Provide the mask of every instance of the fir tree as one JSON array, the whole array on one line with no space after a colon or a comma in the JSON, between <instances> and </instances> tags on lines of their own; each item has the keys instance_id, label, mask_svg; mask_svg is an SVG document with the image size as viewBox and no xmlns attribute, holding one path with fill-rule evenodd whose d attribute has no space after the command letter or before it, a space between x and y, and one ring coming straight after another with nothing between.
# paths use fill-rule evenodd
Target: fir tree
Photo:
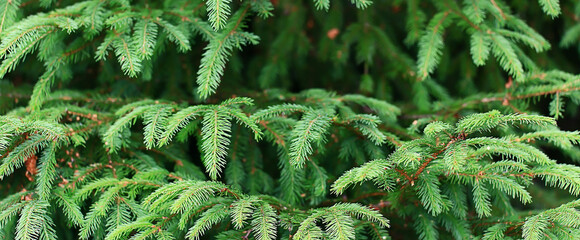
<instances>
[{"instance_id":1,"label":"fir tree","mask_svg":"<svg viewBox=\"0 0 580 240\"><path fill-rule=\"evenodd\" d=\"M327 0L205 0L131 1L127 0L39 1L0 0L0 235L1 239L365 239L573 239L580 237L580 136L577 123L580 100L580 75L576 75L580 41L580 2L551 0L526 1L488 0L331 1Z\"/></svg>"}]
</instances>

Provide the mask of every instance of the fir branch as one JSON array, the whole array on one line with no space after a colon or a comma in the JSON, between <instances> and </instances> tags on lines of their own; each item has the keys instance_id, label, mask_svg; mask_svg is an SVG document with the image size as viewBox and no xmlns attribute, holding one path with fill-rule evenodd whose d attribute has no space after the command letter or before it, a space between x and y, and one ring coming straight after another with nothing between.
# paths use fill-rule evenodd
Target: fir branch
<instances>
[{"instance_id":1,"label":"fir branch","mask_svg":"<svg viewBox=\"0 0 580 240\"><path fill-rule=\"evenodd\" d=\"M478 25L482 23L485 18L485 1L479 0L470 0L466 1L463 2L465 6L462 11L468 19L469 18L474 24Z\"/></svg>"},{"instance_id":2,"label":"fir branch","mask_svg":"<svg viewBox=\"0 0 580 240\"><path fill-rule=\"evenodd\" d=\"M148 60L152 57L157 38L157 25L148 19L144 19L139 21L135 24L134 33L132 37L132 45L137 47L136 51L138 55L141 60Z\"/></svg>"},{"instance_id":3,"label":"fir branch","mask_svg":"<svg viewBox=\"0 0 580 240\"><path fill-rule=\"evenodd\" d=\"M347 213L355 216L360 219L371 222L378 223L378 225L385 228L389 227L389 221L381 214L377 211L364 207L357 203L338 203L330 208L334 210L343 211Z\"/></svg>"},{"instance_id":4,"label":"fir branch","mask_svg":"<svg viewBox=\"0 0 580 240\"><path fill-rule=\"evenodd\" d=\"M457 144L453 144L446 150L443 159L443 161L447 169L452 173L465 170L466 165L468 156L470 151L471 150L464 145ZM477 154L472 154L475 155Z\"/></svg>"},{"instance_id":5,"label":"fir branch","mask_svg":"<svg viewBox=\"0 0 580 240\"><path fill-rule=\"evenodd\" d=\"M4 228L12 218L22 211L22 210L27 204L27 202L15 202L15 203L8 205L3 204L1 205L6 206L0 213L0 227ZM16 193L12 196L17 195ZM25 193L27 192L22 192Z\"/></svg>"},{"instance_id":6,"label":"fir branch","mask_svg":"<svg viewBox=\"0 0 580 240\"><path fill-rule=\"evenodd\" d=\"M207 106L200 105L190 106L192 107L185 108L176 113L167 119L167 125L165 130L162 134L159 139L158 146L164 146L168 144L179 130L186 127L193 118L194 120L196 116L201 115L203 111L209 110Z\"/></svg>"},{"instance_id":7,"label":"fir branch","mask_svg":"<svg viewBox=\"0 0 580 240\"><path fill-rule=\"evenodd\" d=\"M272 2L268 0L257 0L251 2L251 6L253 11L256 12L258 16L265 19L266 18L273 16L272 12L274 8Z\"/></svg>"},{"instance_id":8,"label":"fir branch","mask_svg":"<svg viewBox=\"0 0 580 240\"><path fill-rule=\"evenodd\" d=\"M187 22L189 22L194 33L201 35L204 40L206 41L210 41L216 38L217 33L216 33L208 23L198 18L192 19L194 20L187 19Z\"/></svg>"},{"instance_id":9,"label":"fir branch","mask_svg":"<svg viewBox=\"0 0 580 240\"><path fill-rule=\"evenodd\" d=\"M224 38L220 40L213 40L206 48L202 58L200 67L198 71L198 77L197 81L200 86L198 91L201 95L202 98L206 98L216 90L219 84L220 78L223 73L225 66L226 62L226 58L229 54L225 41L228 39Z\"/></svg>"},{"instance_id":10,"label":"fir branch","mask_svg":"<svg viewBox=\"0 0 580 240\"><path fill-rule=\"evenodd\" d=\"M116 39L116 37L117 37L115 33L111 31L106 32L106 36L103 41L97 48L97 50L95 54L95 60L105 60L108 54L108 51L112 49L113 43Z\"/></svg>"},{"instance_id":11,"label":"fir branch","mask_svg":"<svg viewBox=\"0 0 580 240\"><path fill-rule=\"evenodd\" d=\"M47 216L46 208L49 206L48 202L40 200L33 200L29 201L23 209L16 228L16 239L21 240L48 239L46 240L56 239L56 235L51 218Z\"/></svg>"},{"instance_id":12,"label":"fir branch","mask_svg":"<svg viewBox=\"0 0 580 240\"><path fill-rule=\"evenodd\" d=\"M351 0L351 3L355 5L356 7L360 9L364 9L371 5L373 3L372 0Z\"/></svg>"},{"instance_id":13,"label":"fir branch","mask_svg":"<svg viewBox=\"0 0 580 240\"><path fill-rule=\"evenodd\" d=\"M201 205L193 208L187 209L186 210L186 211L181 214L181 217L178 225L179 229L185 229L187 225L189 225L193 218L199 215L208 209L211 208L219 203L226 204L232 202L220 197L218 197L205 202Z\"/></svg>"},{"instance_id":14,"label":"fir branch","mask_svg":"<svg viewBox=\"0 0 580 240\"><path fill-rule=\"evenodd\" d=\"M544 217L543 219L541 215L537 215L527 219L522 229L522 236L526 239L534 240L535 239L540 239L544 238L542 233L548 226L549 222Z\"/></svg>"},{"instance_id":15,"label":"fir branch","mask_svg":"<svg viewBox=\"0 0 580 240\"><path fill-rule=\"evenodd\" d=\"M541 4L542 9L545 13L549 15L553 18L557 17L557 16L561 13L559 0L539 0L540 6Z\"/></svg>"},{"instance_id":16,"label":"fir branch","mask_svg":"<svg viewBox=\"0 0 580 240\"><path fill-rule=\"evenodd\" d=\"M496 30L496 32L506 37L513 38L511 39L517 40L527 45L532 48L537 52L541 52L546 50L549 49L550 45L547 41L540 36L540 40L534 39L534 36L528 36L522 33L503 29L498 29L500 30Z\"/></svg>"},{"instance_id":17,"label":"fir branch","mask_svg":"<svg viewBox=\"0 0 580 240\"><path fill-rule=\"evenodd\" d=\"M131 77L136 77L139 72L141 71L142 65L141 61L139 57L137 57L137 52L134 48L130 43L129 37L125 35L119 35L113 40L112 40L111 44L117 57L122 69L125 74Z\"/></svg>"},{"instance_id":18,"label":"fir branch","mask_svg":"<svg viewBox=\"0 0 580 240\"><path fill-rule=\"evenodd\" d=\"M265 240L276 239L276 235L277 230L276 223L277 223L276 214L273 208L269 205L263 203L258 206L254 212L253 217L252 223L252 229L254 233L256 239Z\"/></svg>"},{"instance_id":19,"label":"fir branch","mask_svg":"<svg viewBox=\"0 0 580 240\"><path fill-rule=\"evenodd\" d=\"M539 139L544 139L557 146L563 149L573 148L573 144L580 144L580 132L576 131L572 132L568 132L559 130L545 130L543 131L538 131L524 134L520 136L512 138L515 142L528 142Z\"/></svg>"},{"instance_id":20,"label":"fir branch","mask_svg":"<svg viewBox=\"0 0 580 240\"><path fill-rule=\"evenodd\" d=\"M118 196L121 186L113 187L106 190L95 204L94 203L89 212L86 215L81 227L79 235L80 239L89 239L95 232L103 219L106 215L109 209L113 202Z\"/></svg>"},{"instance_id":21,"label":"fir branch","mask_svg":"<svg viewBox=\"0 0 580 240\"><path fill-rule=\"evenodd\" d=\"M78 227L80 227L83 221L83 216L80 209L80 206L76 204L72 198L72 197L67 194L64 193L64 191L57 191L59 190L55 191L54 195L56 199L56 203L61 207L62 207L63 212L67 218L71 223Z\"/></svg>"},{"instance_id":22,"label":"fir branch","mask_svg":"<svg viewBox=\"0 0 580 240\"><path fill-rule=\"evenodd\" d=\"M467 196L465 191L465 187L463 185L455 184L447 184L443 190L446 196L448 196L450 201L453 206L450 206L451 212L456 216L460 218L464 218L467 214L468 207L467 206Z\"/></svg>"},{"instance_id":23,"label":"fir branch","mask_svg":"<svg viewBox=\"0 0 580 240\"><path fill-rule=\"evenodd\" d=\"M267 120L273 117L280 115L285 115L290 114L294 112L302 112L302 113L313 110L313 109L302 105L296 104L283 104L281 105L276 105L267 107L269 108L263 109L261 110L253 114L252 113L251 119L257 122L263 120Z\"/></svg>"},{"instance_id":24,"label":"fir branch","mask_svg":"<svg viewBox=\"0 0 580 240\"><path fill-rule=\"evenodd\" d=\"M406 18L406 27L408 34L405 39L405 43L409 45L415 44L420 39L422 30L424 29L424 23L426 19L425 13L419 8L419 2L421 1L415 0L411 0L406 3L408 4L407 11L408 16Z\"/></svg>"},{"instance_id":25,"label":"fir branch","mask_svg":"<svg viewBox=\"0 0 580 240\"><path fill-rule=\"evenodd\" d=\"M155 225L148 221L139 219L138 220L133 222L122 225L116 228L112 231L106 236L105 240L116 240L127 239L127 236L133 232L133 231L140 232L142 232L138 230L145 230L149 228L154 227ZM157 231L157 229L153 229L153 231Z\"/></svg>"},{"instance_id":26,"label":"fir branch","mask_svg":"<svg viewBox=\"0 0 580 240\"><path fill-rule=\"evenodd\" d=\"M316 220L323 215L323 211L315 211L311 214L305 219L300 223L300 226L294 236L295 239L298 240L305 239L303 240L317 239L321 239L323 233L320 227L316 226Z\"/></svg>"},{"instance_id":27,"label":"fir branch","mask_svg":"<svg viewBox=\"0 0 580 240\"><path fill-rule=\"evenodd\" d=\"M415 232L419 233L419 239L424 240L433 240L438 239L438 231L437 231L435 223L429 215L429 214L425 212L421 212L418 216L415 216Z\"/></svg>"},{"instance_id":28,"label":"fir branch","mask_svg":"<svg viewBox=\"0 0 580 240\"><path fill-rule=\"evenodd\" d=\"M576 43L580 37L580 24L577 24L572 27L566 30L559 43L560 47L568 48L569 47Z\"/></svg>"},{"instance_id":29,"label":"fir branch","mask_svg":"<svg viewBox=\"0 0 580 240\"><path fill-rule=\"evenodd\" d=\"M490 49L490 44L489 37L485 35L485 34L479 31L475 31L471 36L471 48L470 50L473 61L477 66L483 66L489 55Z\"/></svg>"},{"instance_id":30,"label":"fir branch","mask_svg":"<svg viewBox=\"0 0 580 240\"><path fill-rule=\"evenodd\" d=\"M508 227L507 225L503 224L496 224L491 227L487 228L482 239L489 240L497 240L504 239L505 237L504 233Z\"/></svg>"},{"instance_id":31,"label":"fir branch","mask_svg":"<svg viewBox=\"0 0 580 240\"><path fill-rule=\"evenodd\" d=\"M221 204L217 204L208 210L204 212L200 218L194 223L194 226L189 229L186 236L187 238L196 240L200 239L200 236L208 230L214 225L220 222L228 216L228 206Z\"/></svg>"},{"instance_id":32,"label":"fir branch","mask_svg":"<svg viewBox=\"0 0 580 240\"><path fill-rule=\"evenodd\" d=\"M2 163L0 166L0 180L14 172L15 169L21 167L27 159L31 157L39 151L39 150L48 146L50 140L45 137L41 135L33 135L27 140L18 146L4 158Z\"/></svg>"},{"instance_id":33,"label":"fir branch","mask_svg":"<svg viewBox=\"0 0 580 240\"><path fill-rule=\"evenodd\" d=\"M360 105L365 106L373 110L378 116L382 117L384 121L391 121L395 119L400 114L401 110L397 107L385 101L378 100L373 98L366 97L361 95L353 94L347 94L339 98L339 100L343 100L348 102L352 102Z\"/></svg>"},{"instance_id":34,"label":"fir branch","mask_svg":"<svg viewBox=\"0 0 580 240\"><path fill-rule=\"evenodd\" d=\"M490 183L493 187L507 193L516 199L517 196L522 203L526 204L531 202L531 195L526 191L524 187L512 179L506 177L495 175L485 175L480 178Z\"/></svg>"},{"instance_id":35,"label":"fir branch","mask_svg":"<svg viewBox=\"0 0 580 240\"><path fill-rule=\"evenodd\" d=\"M198 86L198 93L202 99L206 99L210 95L214 93L218 86L226 64L227 60L234 46L239 47L248 43L257 44L257 39L236 38L232 37L239 29L244 27L243 21L247 12L249 5L243 9L237 12L233 17L237 21L231 21L219 35L212 39L206 48L201 61L197 79ZM236 40L240 40L242 41L234 42ZM224 0L216 0L220 2ZM209 5L212 1L208 1Z\"/></svg>"},{"instance_id":36,"label":"fir branch","mask_svg":"<svg viewBox=\"0 0 580 240\"><path fill-rule=\"evenodd\" d=\"M326 230L329 234L329 236L333 239L341 240L354 239L355 236L354 231L353 223L351 219L347 216L341 213L337 212L330 212L326 214L325 213L323 222L328 226Z\"/></svg>"},{"instance_id":37,"label":"fir branch","mask_svg":"<svg viewBox=\"0 0 580 240\"><path fill-rule=\"evenodd\" d=\"M580 195L580 178L578 175L579 170L578 167L564 164L540 167L534 169L529 172L535 176L538 176L545 181L547 185L561 188L567 190L572 194L576 196Z\"/></svg>"},{"instance_id":38,"label":"fir branch","mask_svg":"<svg viewBox=\"0 0 580 240\"><path fill-rule=\"evenodd\" d=\"M488 216L492 215L491 214L491 210L490 195L484 183L476 179L473 184L473 200L475 204L475 209L479 217Z\"/></svg>"},{"instance_id":39,"label":"fir branch","mask_svg":"<svg viewBox=\"0 0 580 240\"><path fill-rule=\"evenodd\" d=\"M443 47L443 35L442 33L447 25L449 24L449 11L439 13L433 17L430 21L426 30L424 34L421 38L419 42L419 55L417 63L419 77L423 79L427 78L434 70L440 59L441 51Z\"/></svg>"},{"instance_id":40,"label":"fir branch","mask_svg":"<svg viewBox=\"0 0 580 240\"><path fill-rule=\"evenodd\" d=\"M475 114L471 115L460 120L457 124L457 132L462 132L466 134L472 133L476 131L482 132L484 131L488 131L498 126L514 122L526 123L527 124L546 125L550 124L551 125L555 125L554 119L547 117L540 116L536 115L523 115L519 114L509 115L504 115L502 116L500 112L496 110L494 110L487 113Z\"/></svg>"},{"instance_id":41,"label":"fir branch","mask_svg":"<svg viewBox=\"0 0 580 240\"><path fill-rule=\"evenodd\" d=\"M553 100L551 101L549 107L551 117L553 115L556 120L561 117L562 117L563 113L564 102L559 93L557 93L553 96Z\"/></svg>"},{"instance_id":42,"label":"fir branch","mask_svg":"<svg viewBox=\"0 0 580 240\"><path fill-rule=\"evenodd\" d=\"M492 4L492 7L491 5L490 10L492 10L496 11L499 15L499 17L495 16L501 21L505 21L507 19L506 15L502 9L497 3L495 0L490 0Z\"/></svg>"},{"instance_id":43,"label":"fir branch","mask_svg":"<svg viewBox=\"0 0 580 240\"><path fill-rule=\"evenodd\" d=\"M215 31L217 31L225 27L227 19L231 12L230 3L231 5L231 0L209 0L206 2L209 20L211 24Z\"/></svg>"},{"instance_id":44,"label":"fir branch","mask_svg":"<svg viewBox=\"0 0 580 240\"><path fill-rule=\"evenodd\" d=\"M74 198L76 202L81 202L86 200L93 192L93 191L97 191L110 188L115 186L119 184L119 180L115 178L100 178L100 179L93 181L88 184L84 186L76 192Z\"/></svg>"},{"instance_id":45,"label":"fir branch","mask_svg":"<svg viewBox=\"0 0 580 240\"><path fill-rule=\"evenodd\" d=\"M326 11L328 11L330 7L330 1L328 0L314 0L314 4L317 9L319 10L324 9Z\"/></svg>"},{"instance_id":46,"label":"fir branch","mask_svg":"<svg viewBox=\"0 0 580 240\"><path fill-rule=\"evenodd\" d=\"M330 124L331 118L329 113L318 110L305 113L302 119L296 125L292 132L292 138L293 140L290 146L290 151L289 156L291 165L300 169L304 164L309 156L313 152L312 145L313 141L318 143L326 141L324 136Z\"/></svg>"},{"instance_id":47,"label":"fir branch","mask_svg":"<svg viewBox=\"0 0 580 240\"><path fill-rule=\"evenodd\" d=\"M126 115L118 119L107 131L104 135L103 138L104 145L113 153L117 151L121 147L122 141L122 131L127 128L134 124L137 118L141 115L148 110L148 106L141 106L136 108L132 111Z\"/></svg>"},{"instance_id":48,"label":"fir branch","mask_svg":"<svg viewBox=\"0 0 580 240\"><path fill-rule=\"evenodd\" d=\"M58 68L56 65L50 67L47 72L44 73L39 80L35 85L29 104L30 109L35 110L39 110L44 102L50 95L50 90L55 79L55 75Z\"/></svg>"},{"instance_id":49,"label":"fir branch","mask_svg":"<svg viewBox=\"0 0 580 240\"><path fill-rule=\"evenodd\" d=\"M20 36L24 39L16 39L12 41L18 41L17 45L12 45L5 40L11 37L4 38L0 47L0 55L5 55L5 58L5 59L0 66L0 77L2 77L7 73L13 70L20 61L29 53L34 50L34 49L39 42L51 34L57 31L55 27L50 25L43 26L36 26L32 29L30 33L25 36ZM4 54L8 52L7 56Z\"/></svg>"},{"instance_id":50,"label":"fir branch","mask_svg":"<svg viewBox=\"0 0 580 240\"><path fill-rule=\"evenodd\" d=\"M88 18L84 23L85 27L87 27L86 35L91 38L97 34L102 30L105 16L105 8L102 6L106 4L105 1L90 1L84 11L84 15Z\"/></svg>"},{"instance_id":51,"label":"fir branch","mask_svg":"<svg viewBox=\"0 0 580 240\"><path fill-rule=\"evenodd\" d=\"M184 31L177 26L175 26L168 22L162 19L159 18L154 21L160 26L163 27L164 31L168 34L169 40L177 44L178 48L179 51L184 52L191 50L191 48L189 40L187 36Z\"/></svg>"},{"instance_id":52,"label":"fir branch","mask_svg":"<svg viewBox=\"0 0 580 240\"><path fill-rule=\"evenodd\" d=\"M105 24L109 26L113 29L118 31L122 31L124 28L131 27L133 24L134 18L139 16L139 14L131 11L126 11L120 13L109 16L105 21Z\"/></svg>"},{"instance_id":53,"label":"fir branch","mask_svg":"<svg viewBox=\"0 0 580 240\"><path fill-rule=\"evenodd\" d=\"M516 81L521 82L525 80L523 67L521 62L518 58L510 42L502 36L496 33L490 34L492 41L491 48L494 55L504 70L508 72Z\"/></svg>"},{"instance_id":54,"label":"fir branch","mask_svg":"<svg viewBox=\"0 0 580 240\"><path fill-rule=\"evenodd\" d=\"M57 143L53 142L44 150L39 162L40 168L39 166L37 185L37 191L40 200L49 200L51 197L52 183L56 177L57 174L56 169L57 162L55 157L56 153Z\"/></svg>"},{"instance_id":55,"label":"fir branch","mask_svg":"<svg viewBox=\"0 0 580 240\"><path fill-rule=\"evenodd\" d=\"M386 160L382 159L378 159L366 163L362 166L357 168L350 169L339 178L335 181L331 188L332 192L336 194L341 194L351 185L376 178L377 177L384 173L385 170L391 168L391 164Z\"/></svg>"},{"instance_id":56,"label":"fir branch","mask_svg":"<svg viewBox=\"0 0 580 240\"><path fill-rule=\"evenodd\" d=\"M202 160L211 179L217 179L226 163L225 158L227 155L227 149L230 142L230 137L231 125L229 117L216 109L215 110L206 112L202 124L202 141L201 150L203 154Z\"/></svg>"},{"instance_id":57,"label":"fir branch","mask_svg":"<svg viewBox=\"0 0 580 240\"><path fill-rule=\"evenodd\" d=\"M236 108L233 108L228 107L224 108L220 108L231 117L236 119L238 123L240 123L244 125L248 128L252 130L254 134L254 138L257 140L261 139L262 132L256 123L244 113L240 110Z\"/></svg>"},{"instance_id":58,"label":"fir branch","mask_svg":"<svg viewBox=\"0 0 580 240\"><path fill-rule=\"evenodd\" d=\"M291 165L288 159L288 151L286 147L278 148L280 159L283 161L279 161L279 166L281 173L280 179L282 191L281 194L281 198L286 201L292 204L299 204L302 200L301 195L304 190L304 183L306 180L305 172L304 169L298 169Z\"/></svg>"},{"instance_id":59,"label":"fir branch","mask_svg":"<svg viewBox=\"0 0 580 240\"><path fill-rule=\"evenodd\" d=\"M419 176L417 183L417 192L422 204L427 210L430 214L436 216L444 211L446 211L448 207L444 201L444 197L441 193L439 186L440 185L439 181L435 175L424 174Z\"/></svg>"},{"instance_id":60,"label":"fir branch","mask_svg":"<svg viewBox=\"0 0 580 240\"><path fill-rule=\"evenodd\" d=\"M231 216L233 225L234 224L235 229L241 229L245 226L245 221L250 218L250 216L253 211L255 207L252 205L258 200L255 198L249 197L251 198L244 198L237 201L232 204Z\"/></svg>"},{"instance_id":61,"label":"fir branch","mask_svg":"<svg viewBox=\"0 0 580 240\"><path fill-rule=\"evenodd\" d=\"M16 11L19 7L21 5L20 0L4 0L0 2L0 33L2 33L4 29L8 28L12 24L16 17Z\"/></svg>"},{"instance_id":62,"label":"fir branch","mask_svg":"<svg viewBox=\"0 0 580 240\"><path fill-rule=\"evenodd\" d=\"M143 117L145 126L144 129L144 141L147 148L150 149L154 147L156 142L159 142L163 135L165 131L165 127L167 124L167 120L173 106L169 105L162 105L160 106L150 107L145 113Z\"/></svg>"},{"instance_id":63,"label":"fir branch","mask_svg":"<svg viewBox=\"0 0 580 240\"><path fill-rule=\"evenodd\" d=\"M190 185L186 190L182 192L172 205L170 209L172 213L183 213L185 210L193 208L198 206L209 200L210 196L226 187L224 185L216 182L208 182L196 181L195 183Z\"/></svg>"},{"instance_id":64,"label":"fir branch","mask_svg":"<svg viewBox=\"0 0 580 240\"><path fill-rule=\"evenodd\" d=\"M121 116L122 116L134 110L135 108L147 105L150 105L159 103L159 101L157 101L149 99L144 99L146 100L137 101L126 104L117 109L114 113L114 115Z\"/></svg>"}]
</instances>

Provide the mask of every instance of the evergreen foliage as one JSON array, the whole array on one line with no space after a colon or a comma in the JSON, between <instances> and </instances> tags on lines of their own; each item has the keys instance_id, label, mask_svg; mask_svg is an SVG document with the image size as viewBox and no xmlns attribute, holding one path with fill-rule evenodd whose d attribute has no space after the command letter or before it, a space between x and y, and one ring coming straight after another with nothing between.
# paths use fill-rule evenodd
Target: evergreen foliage
<instances>
[{"instance_id":1,"label":"evergreen foliage","mask_svg":"<svg viewBox=\"0 0 580 240\"><path fill-rule=\"evenodd\" d=\"M164 1L94 0L30 1L0 0L0 239L297 239L577 239L580 234L580 134L579 130L580 78L576 64L580 55L580 2L551 0L526 1L488 0L331 1L327 0L168 0Z\"/></svg>"}]
</instances>

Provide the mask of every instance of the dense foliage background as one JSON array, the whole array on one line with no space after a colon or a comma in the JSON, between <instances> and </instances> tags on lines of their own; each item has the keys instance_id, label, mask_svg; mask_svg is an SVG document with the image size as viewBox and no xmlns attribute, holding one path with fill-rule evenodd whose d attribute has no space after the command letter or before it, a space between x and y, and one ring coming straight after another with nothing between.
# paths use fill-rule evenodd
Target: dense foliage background
<instances>
[{"instance_id":1,"label":"dense foliage background","mask_svg":"<svg viewBox=\"0 0 580 240\"><path fill-rule=\"evenodd\" d=\"M105 0L70 1L66 0L0 0L0 158L0 239L424 239L577 239L580 234L580 152L578 131L580 95L580 2L551 0L410 0L406 1L334 0L178 0L156 1Z\"/></svg>"}]
</instances>

